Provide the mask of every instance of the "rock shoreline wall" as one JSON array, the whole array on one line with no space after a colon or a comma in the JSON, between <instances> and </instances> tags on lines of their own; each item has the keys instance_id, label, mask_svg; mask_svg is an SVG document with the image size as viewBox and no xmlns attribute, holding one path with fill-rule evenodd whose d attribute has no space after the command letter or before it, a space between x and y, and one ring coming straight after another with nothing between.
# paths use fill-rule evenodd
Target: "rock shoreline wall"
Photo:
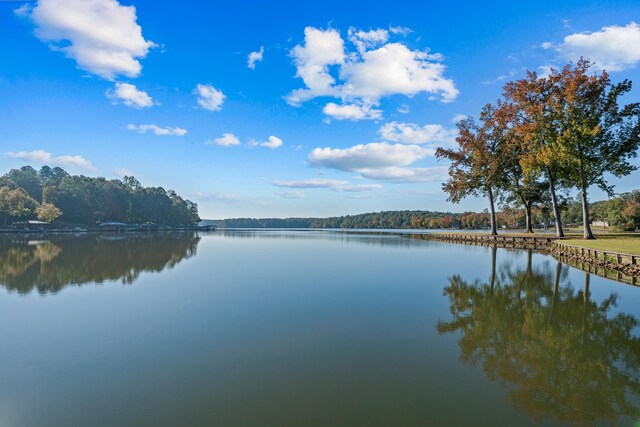
<instances>
[{"instance_id":1,"label":"rock shoreline wall","mask_svg":"<svg viewBox=\"0 0 640 427\"><path fill-rule=\"evenodd\" d=\"M625 283L640 285L640 256L583 248L561 244L556 237L534 236L493 236L477 234L449 233L429 233L427 238L432 240L472 245L489 246L518 249L534 249L549 253L562 262L592 273Z\"/></svg>"}]
</instances>

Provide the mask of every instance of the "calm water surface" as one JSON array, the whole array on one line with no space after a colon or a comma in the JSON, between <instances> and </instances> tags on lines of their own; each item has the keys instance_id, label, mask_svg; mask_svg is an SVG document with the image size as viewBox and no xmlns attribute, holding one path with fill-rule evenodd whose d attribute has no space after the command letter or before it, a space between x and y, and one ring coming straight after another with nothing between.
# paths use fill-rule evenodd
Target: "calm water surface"
<instances>
[{"instance_id":1,"label":"calm water surface","mask_svg":"<svg viewBox=\"0 0 640 427\"><path fill-rule=\"evenodd\" d=\"M558 263L551 256L529 252L431 242L405 235L344 233L320 231L233 231L201 235L157 234L134 236L60 236L40 240L0 238L0 427L142 426L421 426L636 425L640 418L640 289L607 280Z\"/></svg>"}]
</instances>

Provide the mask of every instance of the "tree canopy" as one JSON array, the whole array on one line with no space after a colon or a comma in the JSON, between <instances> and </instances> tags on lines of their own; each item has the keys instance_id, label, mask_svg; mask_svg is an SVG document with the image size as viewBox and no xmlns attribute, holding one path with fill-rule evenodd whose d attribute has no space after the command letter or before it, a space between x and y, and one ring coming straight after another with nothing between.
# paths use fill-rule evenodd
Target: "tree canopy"
<instances>
[{"instance_id":1,"label":"tree canopy","mask_svg":"<svg viewBox=\"0 0 640 427\"><path fill-rule=\"evenodd\" d=\"M592 238L588 197L589 188L595 185L612 196L615 191L608 181L611 176L620 177L628 175L638 167L629 161L635 157L640 146L640 103L636 102L623 105L621 100L631 89L631 82L627 80L614 84L605 71L595 73L589 60L581 59L575 64L568 64L560 70L551 69L547 76L539 76L534 72L528 72L526 78L506 83L504 87L503 98L484 107L479 115L480 123L470 117L458 123L458 149L438 149L436 156L450 160L449 179L442 187L455 204L468 195L482 195L488 198L492 213L495 194L500 194L503 201L511 205L518 203L524 208L526 232L532 232L531 209L533 204L550 201L559 238L563 235L559 189L578 189L582 206L582 218L585 238ZM631 205L627 214L633 217L636 208Z\"/></svg>"},{"instance_id":2,"label":"tree canopy","mask_svg":"<svg viewBox=\"0 0 640 427\"><path fill-rule=\"evenodd\" d=\"M69 174L61 168L44 166L38 171L28 165L18 169L13 169L0 178L0 213L4 215L4 224L9 220L37 218L48 222L58 219L64 222L92 225L110 221L130 223L150 223L169 226L190 226L200 221L197 204L181 197L173 190L166 191L163 187L144 187L135 177L126 177L121 180Z\"/></svg>"},{"instance_id":3,"label":"tree canopy","mask_svg":"<svg viewBox=\"0 0 640 427\"><path fill-rule=\"evenodd\" d=\"M449 175L448 181L443 184L443 189L449 196L448 200L457 203L469 195L480 195L488 197L491 217L491 234L497 234L497 226L494 201L498 189L502 188L504 177L500 163L504 156L499 152L502 148L501 141L491 121L487 118L493 114L493 109L492 105L486 105L482 113L483 124L477 124L473 118L463 119L457 123L459 135L456 139L458 145L458 149L437 148L436 157L450 160Z\"/></svg>"}]
</instances>

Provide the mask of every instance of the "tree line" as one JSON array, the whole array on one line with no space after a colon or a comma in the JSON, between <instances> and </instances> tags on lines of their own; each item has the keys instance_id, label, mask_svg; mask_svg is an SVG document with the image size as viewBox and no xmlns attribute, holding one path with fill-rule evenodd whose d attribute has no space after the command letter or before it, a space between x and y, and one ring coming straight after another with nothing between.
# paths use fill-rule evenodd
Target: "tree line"
<instances>
[{"instance_id":1,"label":"tree line","mask_svg":"<svg viewBox=\"0 0 640 427\"><path fill-rule=\"evenodd\" d=\"M552 70L544 77L528 70L526 78L506 83L503 88L502 98L483 107L477 119L470 117L457 123L459 134L456 148L439 148L436 153L437 158L451 161L448 181L442 185L450 200L455 203L470 195L487 197L489 204L491 234L497 234L496 202L508 206L520 206L525 216L525 230L533 233L533 208L546 208L552 213L558 237L564 237L561 200L562 191L579 190L581 213L585 239L594 239L590 226L592 214L588 200L588 189L596 185L610 196L614 196L614 187L608 183L610 176L622 178L638 168L629 162L637 153L640 143L640 103L620 104L621 98L631 90L632 84L628 79L614 85L605 71L593 72L593 65L589 60L581 59L575 64L568 64L560 70Z\"/></svg>"},{"instance_id":2,"label":"tree line","mask_svg":"<svg viewBox=\"0 0 640 427\"><path fill-rule=\"evenodd\" d=\"M416 211L386 211L380 212L322 218L235 218L213 221L217 226L227 228L338 228L397 229L426 228L448 228L460 222L455 219L461 215L444 212Z\"/></svg>"},{"instance_id":3,"label":"tree line","mask_svg":"<svg viewBox=\"0 0 640 427\"><path fill-rule=\"evenodd\" d=\"M456 213L435 211L407 210L405 211L388 211L323 218L236 218L208 221L219 227L226 228L335 228L352 229L356 228L369 229L466 229L470 230L489 229L492 224L489 211ZM616 229L629 231L640 229L640 189L608 199L590 204L590 210L594 219L605 222ZM525 227L527 221L523 210L507 205L496 211L496 227L505 228L520 229ZM582 223L582 210L580 201L558 195L558 205L561 215L571 224ZM553 223L553 215L544 204L532 206L530 216L532 227L545 228Z\"/></svg>"},{"instance_id":4,"label":"tree line","mask_svg":"<svg viewBox=\"0 0 640 427\"><path fill-rule=\"evenodd\" d=\"M25 166L18 169L12 169L0 178L0 213L4 225L19 221L37 219L48 222L56 220L77 224L94 225L110 221L141 224L147 223L170 226L192 226L200 221L197 204L180 196L173 190L166 191L163 187L143 187L136 178L129 176L119 179L94 178L81 175L71 175L59 167L43 166L39 171L30 166Z\"/></svg>"}]
</instances>

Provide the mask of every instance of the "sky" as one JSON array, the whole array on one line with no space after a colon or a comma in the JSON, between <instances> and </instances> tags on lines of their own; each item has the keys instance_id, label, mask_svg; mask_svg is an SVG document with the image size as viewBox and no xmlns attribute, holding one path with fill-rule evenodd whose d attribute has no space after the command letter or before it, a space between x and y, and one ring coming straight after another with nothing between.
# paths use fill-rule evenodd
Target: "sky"
<instances>
[{"instance_id":1,"label":"sky","mask_svg":"<svg viewBox=\"0 0 640 427\"><path fill-rule=\"evenodd\" d=\"M640 82L640 1L435 2L393 1L350 2L326 0L319 4L299 1L168 2L159 0L60 0L0 1L0 173L26 164L60 166L72 173L116 179L132 174L145 185L173 189L198 204L202 218L324 216L407 209L458 211L486 209L486 200L472 197L454 206L440 188L446 178L447 164L434 158L435 147L455 145L456 121L466 116L476 116L484 104L499 99L504 82L523 77L528 69L544 74L582 56L590 58L598 69L606 69L615 83L624 79ZM639 187L639 172L612 181L619 193ZM639 101L640 89L636 86L625 98L625 102ZM590 197L595 200L606 197L594 188Z\"/></svg>"}]
</instances>

